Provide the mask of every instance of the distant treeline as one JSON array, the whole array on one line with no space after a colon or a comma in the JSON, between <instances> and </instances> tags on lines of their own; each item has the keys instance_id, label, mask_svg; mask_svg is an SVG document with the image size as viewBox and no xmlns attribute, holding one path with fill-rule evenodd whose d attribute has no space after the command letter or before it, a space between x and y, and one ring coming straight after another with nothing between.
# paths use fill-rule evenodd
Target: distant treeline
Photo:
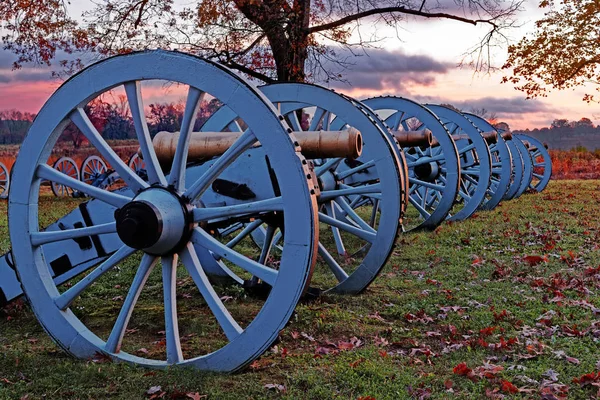
<instances>
[{"instance_id":1,"label":"distant treeline","mask_svg":"<svg viewBox=\"0 0 600 400\"><path fill-rule=\"evenodd\" d=\"M105 139L114 140L132 139L136 137L132 118L129 109L127 101L124 97L120 97L117 102L110 103L97 99L85 107L86 112L92 123ZM181 103L172 103L160 104L149 104L147 119L151 137L160 131L176 132L180 130L185 105ZM18 144L22 142L36 115L13 110L0 111L0 144ZM194 129L199 130L209 116L213 114L220 106L219 102L215 99L201 103ZM71 123L58 140L70 142L76 148L81 147L86 141L85 136Z\"/></svg>"},{"instance_id":2,"label":"distant treeline","mask_svg":"<svg viewBox=\"0 0 600 400\"><path fill-rule=\"evenodd\" d=\"M578 121L570 121L566 119L557 119L553 121L550 127L546 127L539 129L527 130L517 130L512 133L523 133L534 137L548 144L551 149L564 150L568 150L576 148L585 149L592 151L600 148L600 125L594 126L593 122L588 118L583 118Z\"/></svg>"},{"instance_id":3,"label":"distant treeline","mask_svg":"<svg viewBox=\"0 0 600 400\"><path fill-rule=\"evenodd\" d=\"M22 142L35 116L34 114L26 113L15 110L6 110L4 111L0 111L0 144L18 144Z\"/></svg>"}]
</instances>

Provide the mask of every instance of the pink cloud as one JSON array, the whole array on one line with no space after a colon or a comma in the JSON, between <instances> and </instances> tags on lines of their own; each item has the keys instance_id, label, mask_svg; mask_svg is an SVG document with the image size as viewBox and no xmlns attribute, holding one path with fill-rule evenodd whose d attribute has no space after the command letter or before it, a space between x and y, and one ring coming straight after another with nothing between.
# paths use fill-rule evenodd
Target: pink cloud
<instances>
[{"instance_id":1,"label":"pink cloud","mask_svg":"<svg viewBox=\"0 0 600 400\"><path fill-rule=\"evenodd\" d=\"M6 84L0 84L0 109L16 109L33 113L38 113L45 102L57 88L59 84L55 82L41 81L43 82L22 82Z\"/></svg>"}]
</instances>

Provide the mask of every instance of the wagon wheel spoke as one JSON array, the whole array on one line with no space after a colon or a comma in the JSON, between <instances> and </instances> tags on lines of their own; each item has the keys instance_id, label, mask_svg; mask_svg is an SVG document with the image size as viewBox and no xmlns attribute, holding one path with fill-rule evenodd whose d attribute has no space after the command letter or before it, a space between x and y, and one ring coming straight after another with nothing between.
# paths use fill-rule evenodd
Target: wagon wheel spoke
<instances>
[{"instance_id":1,"label":"wagon wheel spoke","mask_svg":"<svg viewBox=\"0 0 600 400\"><path fill-rule=\"evenodd\" d=\"M424 218L428 218L431 214L426 211L421 205L419 201L416 200L413 196L409 196L409 201L417 210Z\"/></svg>"},{"instance_id":2,"label":"wagon wheel spoke","mask_svg":"<svg viewBox=\"0 0 600 400\"><path fill-rule=\"evenodd\" d=\"M342 282L348 278L348 275L327 250L322 244L323 243L319 242L318 247L318 252L330 269L334 275L338 282Z\"/></svg>"},{"instance_id":3,"label":"wagon wheel spoke","mask_svg":"<svg viewBox=\"0 0 600 400\"><path fill-rule=\"evenodd\" d=\"M158 257L144 254L122 307L108 339L105 345L105 350L110 353L117 353L120 351L124 335L131 316L140 294L149 276L158 260Z\"/></svg>"},{"instance_id":4,"label":"wagon wheel spoke","mask_svg":"<svg viewBox=\"0 0 600 400\"><path fill-rule=\"evenodd\" d=\"M204 97L204 93L196 88L190 87L189 89L181 126L179 139L177 145L169 177L169 184L174 186L177 191L182 192L185 188L185 170L191 135L193 131L199 107Z\"/></svg>"},{"instance_id":5,"label":"wagon wheel spoke","mask_svg":"<svg viewBox=\"0 0 600 400\"><path fill-rule=\"evenodd\" d=\"M423 188L424 192L421 196L422 196L422 201L421 205L423 208L424 209L426 208L426 204L428 192L429 188L425 187Z\"/></svg>"},{"instance_id":6,"label":"wagon wheel spoke","mask_svg":"<svg viewBox=\"0 0 600 400\"><path fill-rule=\"evenodd\" d=\"M163 293L165 321L165 334L167 361L170 364L176 364L183 361L183 357L180 340L178 321L176 295L176 290L177 270L178 258L175 254L167 257L162 257L161 261L162 267Z\"/></svg>"},{"instance_id":7,"label":"wagon wheel spoke","mask_svg":"<svg viewBox=\"0 0 600 400\"><path fill-rule=\"evenodd\" d=\"M477 168L466 168L462 170L461 169L461 174L463 174L469 176L475 176L479 177L480 175L480 170Z\"/></svg>"},{"instance_id":8,"label":"wagon wheel spoke","mask_svg":"<svg viewBox=\"0 0 600 400\"><path fill-rule=\"evenodd\" d=\"M135 130L142 154L142 157L146 165L146 169L150 183L153 184L157 183L166 186L167 184L166 179L158 161L151 139L145 115L141 91L141 83L138 81L132 81L124 85L132 116Z\"/></svg>"},{"instance_id":9,"label":"wagon wheel spoke","mask_svg":"<svg viewBox=\"0 0 600 400\"><path fill-rule=\"evenodd\" d=\"M326 112L323 108L317 107L310 124L308 131L316 131L319 126L319 125L323 120L326 113ZM325 130L324 127L323 130Z\"/></svg>"},{"instance_id":10,"label":"wagon wheel spoke","mask_svg":"<svg viewBox=\"0 0 600 400\"><path fill-rule=\"evenodd\" d=\"M435 190L442 191L444 190L444 186L433 183L428 182L415 178L411 177L410 179L409 177L409 183L412 184L417 185L420 187L424 187L429 188Z\"/></svg>"},{"instance_id":11,"label":"wagon wheel spoke","mask_svg":"<svg viewBox=\"0 0 600 400\"><path fill-rule=\"evenodd\" d=\"M248 129L237 140L226 152L222 154L216 162L198 179L184 192L184 197L191 199L196 199L203 193L206 191L213 181L219 175L244 152L254 145L257 141L257 139L252 131Z\"/></svg>"},{"instance_id":12,"label":"wagon wheel spoke","mask_svg":"<svg viewBox=\"0 0 600 400\"><path fill-rule=\"evenodd\" d=\"M197 245L203 247L218 256L227 260L272 286L274 285L278 275L277 271L258 263L235 251L218 241L203 230L204 229L195 228L192 237L192 242Z\"/></svg>"},{"instance_id":13,"label":"wagon wheel spoke","mask_svg":"<svg viewBox=\"0 0 600 400\"><path fill-rule=\"evenodd\" d=\"M342 180L354 174L358 173L367 169L375 166L375 161L371 160L371 161L366 162L356 167L343 171L342 171L337 174L337 179Z\"/></svg>"},{"instance_id":14,"label":"wagon wheel spoke","mask_svg":"<svg viewBox=\"0 0 600 400\"><path fill-rule=\"evenodd\" d=\"M376 184L363 185L355 187L349 187L345 188L326 191L321 192L320 199L322 201L326 201L334 199L343 196L364 195L368 195L381 194L382 190L381 184L378 183Z\"/></svg>"},{"instance_id":15,"label":"wagon wheel spoke","mask_svg":"<svg viewBox=\"0 0 600 400\"><path fill-rule=\"evenodd\" d=\"M459 155L462 155L466 153L475 149L475 144L470 144L468 145L458 149Z\"/></svg>"},{"instance_id":16,"label":"wagon wheel spoke","mask_svg":"<svg viewBox=\"0 0 600 400\"><path fill-rule=\"evenodd\" d=\"M323 223L327 224L334 228L345 231L366 241L370 243L374 242L376 238L376 234L370 231L363 230L354 226L341 221L324 213L320 212L319 215L319 221Z\"/></svg>"},{"instance_id":17,"label":"wagon wheel spoke","mask_svg":"<svg viewBox=\"0 0 600 400\"><path fill-rule=\"evenodd\" d=\"M272 247L274 242L274 238L276 227L272 225L267 225L265 236L258 263L265 265L267 261Z\"/></svg>"},{"instance_id":18,"label":"wagon wheel spoke","mask_svg":"<svg viewBox=\"0 0 600 400\"><path fill-rule=\"evenodd\" d=\"M325 163L315 168L315 172L318 178L319 177L321 176L328 171L336 169L338 166L343 160L343 158L331 158L333 159L328 159Z\"/></svg>"},{"instance_id":19,"label":"wagon wheel spoke","mask_svg":"<svg viewBox=\"0 0 600 400\"><path fill-rule=\"evenodd\" d=\"M301 123L298 119L297 114L294 112L286 114L286 119L289 124L294 131L302 131Z\"/></svg>"},{"instance_id":20,"label":"wagon wheel spoke","mask_svg":"<svg viewBox=\"0 0 600 400\"><path fill-rule=\"evenodd\" d=\"M405 152L405 157L407 160L407 165L408 167L412 167L411 163L417 162L420 158L417 156L413 154L410 154L407 150L410 148L404 148ZM412 149L411 147L410 149Z\"/></svg>"},{"instance_id":21,"label":"wagon wheel spoke","mask_svg":"<svg viewBox=\"0 0 600 400\"><path fill-rule=\"evenodd\" d=\"M431 157L423 158L415 158L416 161L411 162L407 162L407 167L409 168L413 168L420 165L427 164L431 162L438 162L444 160L445 156L442 154Z\"/></svg>"},{"instance_id":22,"label":"wagon wheel spoke","mask_svg":"<svg viewBox=\"0 0 600 400\"><path fill-rule=\"evenodd\" d=\"M54 231L34 232L30 234L32 246L38 246L50 243L72 239L75 239L90 236L112 233L116 233L116 223L112 222L83 228Z\"/></svg>"},{"instance_id":23,"label":"wagon wheel spoke","mask_svg":"<svg viewBox=\"0 0 600 400\"><path fill-rule=\"evenodd\" d=\"M204 208L195 208L193 211L194 222L197 222L233 216L240 216L246 214L269 212L278 211L283 211L284 203L282 197L276 197L271 199L263 200L236 205L220 207Z\"/></svg>"},{"instance_id":24,"label":"wagon wheel spoke","mask_svg":"<svg viewBox=\"0 0 600 400\"><path fill-rule=\"evenodd\" d=\"M88 140L110 164L131 189L132 191L137 192L150 186L145 182L127 166L108 144L101 136L89 119L83 108L80 107L70 114L69 118L75 124Z\"/></svg>"},{"instance_id":25,"label":"wagon wheel spoke","mask_svg":"<svg viewBox=\"0 0 600 400\"><path fill-rule=\"evenodd\" d=\"M329 224L337 250L338 254L345 255L346 253L345 247L338 227ZM324 204L324 206L328 216L333 220L338 221L335 207L333 205L333 201L329 201ZM319 218L320 222L325 222L321 215L327 215L325 214L319 213ZM358 229L353 226L349 225L354 229Z\"/></svg>"},{"instance_id":26,"label":"wagon wheel spoke","mask_svg":"<svg viewBox=\"0 0 600 400\"><path fill-rule=\"evenodd\" d=\"M227 247L232 248L236 246L240 242L250 234L257 229L263 224L263 220L258 219L246 225L242 231L226 244Z\"/></svg>"},{"instance_id":27,"label":"wagon wheel spoke","mask_svg":"<svg viewBox=\"0 0 600 400\"><path fill-rule=\"evenodd\" d=\"M201 265L194 248L190 243L186 248L180 252L180 256L185 267L195 283L211 311L228 339L232 341L241 334L243 330L231 315L210 283Z\"/></svg>"},{"instance_id":28,"label":"wagon wheel spoke","mask_svg":"<svg viewBox=\"0 0 600 400\"><path fill-rule=\"evenodd\" d=\"M107 272L136 252L138 251L127 246L122 246L106 260L97 267L90 273L77 283L55 299L55 304L63 311L67 309L77 297L94 283Z\"/></svg>"},{"instance_id":29,"label":"wagon wheel spoke","mask_svg":"<svg viewBox=\"0 0 600 400\"><path fill-rule=\"evenodd\" d=\"M380 203L380 201L376 199L373 205L372 211L369 223L369 226L374 228L376 223L376 218L379 211Z\"/></svg>"},{"instance_id":30,"label":"wagon wheel spoke","mask_svg":"<svg viewBox=\"0 0 600 400\"><path fill-rule=\"evenodd\" d=\"M347 216L350 220L356 223L361 229L374 233L376 233L376 229L373 229L372 225L367 224L354 210L343 197L337 197L334 201L338 204L343 211L343 215ZM373 208L374 212L376 213L378 209L379 201L377 200ZM373 221L373 216L371 218Z\"/></svg>"},{"instance_id":31,"label":"wagon wheel spoke","mask_svg":"<svg viewBox=\"0 0 600 400\"><path fill-rule=\"evenodd\" d=\"M462 174L464 175L460 177L465 179L463 180L468 182L474 184L472 185L477 185L480 183L468 174ZM478 176L479 176L479 174L475 175ZM465 183L466 185L466 182Z\"/></svg>"},{"instance_id":32,"label":"wagon wheel spoke","mask_svg":"<svg viewBox=\"0 0 600 400\"><path fill-rule=\"evenodd\" d=\"M325 131L329 131L332 119L332 113L329 111L327 111L324 116L323 119L322 127L321 129Z\"/></svg>"},{"instance_id":33,"label":"wagon wheel spoke","mask_svg":"<svg viewBox=\"0 0 600 400\"><path fill-rule=\"evenodd\" d=\"M371 187L372 186L376 185L378 184L374 184L370 185L362 185L366 187L364 194L363 192L361 196L366 197L372 199L377 199L381 200L382 196L382 194L380 190L373 191ZM345 184L340 184L339 187L342 188L338 190L359 190L360 186L356 187Z\"/></svg>"},{"instance_id":34,"label":"wagon wheel spoke","mask_svg":"<svg viewBox=\"0 0 600 400\"><path fill-rule=\"evenodd\" d=\"M119 208L123 206L131 200L131 198L126 196L98 188L78 180L72 178L64 174L45 164L40 164L37 169L36 176L41 179L44 179L81 192L89 196L116 207Z\"/></svg>"},{"instance_id":35,"label":"wagon wheel spoke","mask_svg":"<svg viewBox=\"0 0 600 400\"><path fill-rule=\"evenodd\" d=\"M392 118L393 122L391 127L393 131L398 131L402 122L403 118L405 113L400 111L397 111Z\"/></svg>"}]
</instances>

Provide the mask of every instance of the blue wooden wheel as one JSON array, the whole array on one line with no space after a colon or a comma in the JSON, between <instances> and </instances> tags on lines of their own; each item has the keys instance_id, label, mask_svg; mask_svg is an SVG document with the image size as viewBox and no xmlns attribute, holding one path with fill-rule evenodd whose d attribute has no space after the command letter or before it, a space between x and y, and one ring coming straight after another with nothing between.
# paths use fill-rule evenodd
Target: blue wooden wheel
<instances>
[{"instance_id":1,"label":"blue wooden wheel","mask_svg":"<svg viewBox=\"0 0 600 400\"><path fill-rule=\"evenodd\" d=\"M53 163L53 168L58 171L64 174L73 179L80 180L80 171L76 163L72 158L66 157L61 157ZM58 197L70 197L74 195L76 191L72 188L62 184L55 182L51 182L51 188L54 195Z\"/></svg>"},{"instance_id":2,"label":"blue wooden wheel","mask_svg":"<svg viewBox=\"0 0 600 400\"><path fill-rule=\"evenodd\" d=\"M514 138L506 142L511 152L512 160L512 174L511 181L507 190L504 196L504 200L510 200L515 197L524 178L524 166L523 157L516 142L520 142L518 138Z\"/></svg>"},{"instance_id":3,"label":"blue wooden wheel","mask_svg":"<svg viewBox=\"0 0 600 400\"><path fill-rule=\"evenodd\" d=\"M16 268L32 309L44 328L65 351L79 358L88 359L99 353L117 360L149 367L188 366L204 370L235 371L262 354L278 336L290 317L306 285L316 260L317 232L316 196L311 193L304 160L294 144L295 139L268 100L250 85L222 66L190 55L163 51L148 51L110 58L87 68L63 84L52 96L39 113L22 146L14 168L18 181L11 190L9 204L9 226ZM188 146L198 108L206 92L236 112L249 128L224 154L212 160L211 168L201 171L192 180L186 167ZM176 152L168 177L163 173L150 138L143 105L142 81L158 80L186 85L188 95ZM223 218L240 218L250 212L254 214L277 213L287 228L277 269L252 260L253 255L231 250L202 227L211 221ZM146 183L124 163L93 126L84 110L86 103L114 88L123 88L127 96L149 179ZM73 122L108 163L118 172L126 187L113 192L86 184L49 167L46 162L57 139L69 122ZM257 145L269 159L271 177L277 185L277 194L263 200L228 206L208 205L203 199L211 185ZM101 217L111 222L74 229L39 231L39 188L42 178L84 192L95 201L104 203L109 211ZM236 301L224 303L218 291L208 280L195 251L195 245L208 249L237 267L257 276L271 287L270 293L250 314L236 315ZM116 240L116 234L124 243L116 251L71 287L57 287L50 276L44 257L44 246L59 243L67 248L76 239L97 235L101 240ZM136 337L127 331L133 311L140 312L137 299L146 292L146 302L155 299L164 317L152 331L164 330L164 349L160 356L146 356L126 346ZM94 293L91 285L107 273L109 278L117 265L121 275L129 268L129 288L123 288L123 299L114 310L114 319L105 317L99 325L86 324L92 317L94 303L83 309L76 306L84 294ZM197 321L190 324L188 315L182 320L177 306L186 299L177 298L179 273L187 277L203 303L193 313ZM189 349L183 347L179 330L202 327L215 328L200 347ZM159 264L163 270L152 271Z\"/></svg>"},{"instance_id":4,"label":"blue wooden wheel","mask_svg":"<svg viewBox=\"0 0 600 400\"><path fill-rule=\"evenodd\" d=\"M319 181L320 193L318 197L320 229L319 253L321 261L313 277L313 283L322 289L340 293L359 293L367 287L382 269L392 252L399 231L406 202L403 189L405 177L390 135L379 128L375 122L350 99L322 87L308 84L287 83L264 86L260 89L281 113L294 131L344 130L350 127L360 130L365 144L360 157L354 160L340 158L315 160L314 173ZM250 227L252 236L262 249L260 259L268 258L282 237L281 232L269 225L256 223L236 231L236 235L247 235ZM202 127L202 131L241 130L236 123L236 114L223 107ZM238 244L239 240L234 237L231 242Z\"/></svg>"},{"instance_id":5,"label":"blue wooden wheel","mask_svg":"<svg viewBox=\"0 0 600 400\"><path fill-rule=\"evenodd\" d=\"M2 163L0 163L0 197L1 199L5 199L8 197L10 185L10 174L6 166Z\"/></svg>"},{"instance_id":6,"label":"blue wooden wheel","mask_svg":"<svg viewBox=\"0 0 600 400\"><path fill-rule=\"evenodd\" d=\"M435 147L403 147L409 178L409 206L404 222L405 231L420 229L433 229L446 219L458 194L460 178L458 151L448 131L436 115L426 107L405 98L385 96L368 99L362 102L370 107L384 120L391 131L418 129L431 131L433 137L439 144Z\"/></svg>"},{"instance_id":7,"label":"blue wooden wheel","mask_svg":"<svg viewBox=\"0 0 600 400\"><path fill-rule=\"evenodd\" d=\"M516 193L513 198L518 198L526 191L533 179L533 174L534 170L532 157L527 146L523 143L522 139L515 135L513 137L513 141L520 153L523 161L523 178L520 183Z\"/></svg>"},{"instance_id":8,"label":"blue wooden wheel","mask_svg":"<svg viewBox=\"0 0 600 400\"><path fill-rule=\"evenodd\" d=\"M141 179L147 180L147 176L146 165L144 161L139 156L137 152L134 152L130 157L127 163L130 169L131 169L139 176L143 178Z\"/></svg>"},{"instance_id":9,"label":"blue wooden wheel","mask_svg":"<svg viewBox=\"0 0 600 400\"><path fill-rule=\"evenodd\" d=\"M532 159L533 166L532 179L529 185L530 189L540 192L546 188L551 178L552 170L552 161L550 155L545 146L541 141L528 135L519 134L517 137L529 142L531 146L528 149Z\"/></svg>"},{"instance_id":10,"label":"blue wooden wheel","mask_svg":"<svg viewBox=\"0 0 600 400\"><path fill-rule=\"evenodd\" d=\"M460 160L460 184L458 197L449 220L464 220L473 214L485 200L492 175L492 169L490 150L481 133L462 113L441 105L425 105L440 118L455 140Z\"/></svg>"},{"instance_id":11,"label":"blue wooden wheel","mask_svg":"<svg viewBox=\"0 0 600 400\"><path fill-rule=\"evenodd\" d=\"M80 171L81 175L81 180L85 183L89 185L98 186L102 183L101 181L108 170L106 163L99 157L95 155L87 156L82 163Z\"/></svg>"},{"instance_id":12,"label":"blue wooden wheel","mask_svg":"<svg viewBox=\"0 0 600 400\"><path fill-rule=\"evenodd\" d=\"M496 143L489 144L490 153L492 161L492 174L487 195L481 208L485 210L491 210L498 206L504 197L508 189L513 176L512 167L513 163L512 159L512 155L506 141L502 138L501 133L496 130L489 122L479 116L469 113L463 113L481 132L495 132L497 135Z\"/></svg>"}]
</instances>

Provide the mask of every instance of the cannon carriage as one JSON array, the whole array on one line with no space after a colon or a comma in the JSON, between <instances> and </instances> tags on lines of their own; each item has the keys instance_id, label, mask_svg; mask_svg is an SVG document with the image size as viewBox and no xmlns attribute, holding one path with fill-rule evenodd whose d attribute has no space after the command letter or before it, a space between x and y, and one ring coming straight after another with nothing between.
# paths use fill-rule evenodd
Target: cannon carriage
<instances>
[{"instance_id":1,"label":"cannon carriage","mask_svg":"<svg viewBox=\"0 0 600 400\"><path fill-rule=\"evenodd\" d=\"M236 371L251 362L271 345L292 314L299 299L313 285L338 293L360 293L373 281L386 263L402 230L433 228L447 219L462 220L481 208L494 208L516 183L542 191L551 167L542 144L528 139L528 146L520 142L530 160L529 171L539 182L526 181L524 156L511 157L511 146L481 121L437 105L422 106L402 98L381 98L358 101L309 84L275 84L257 89L218 64L180 53L150 51L111 58L89 67L62 85L44 106L26 138L13 171L20 179L12 185L9 202L9 228L14 249L0 260L0 301L12 301L24 292L42 326L66 352L85 359L99 352L117 360L152 367L183 365L205 370ZM140 149L127 163L120 158L90 122L83 107L100 94L119 87L128 97ZM162 133L151 139L144 113L142 88L145 81L171 81L187 88L187 98L180 132ZM140 296L153 296L164 320L165 352L157 358L141 355L130 346L130 325ZM62 170L49 167L48 158L59 134L72 121L93 146L97 155L84 162L81 179L72 174L68 162ZM46 225L39 211L41 181L50 181L60 193L80 193L88 196L57 221ZM99 325L93 313L94 283L114 278L124 286L122 305L113 310L111 326ZM202 297L200 322L180 309L179 285L183 279ZM206 95L218 99L222 105L196 133L193 129L199 106ZM214 340L190 347L180 339L195 328ZM248 300L231 300L226 290L257 290L263 293Z\"/></svg>"}]
</instances>

